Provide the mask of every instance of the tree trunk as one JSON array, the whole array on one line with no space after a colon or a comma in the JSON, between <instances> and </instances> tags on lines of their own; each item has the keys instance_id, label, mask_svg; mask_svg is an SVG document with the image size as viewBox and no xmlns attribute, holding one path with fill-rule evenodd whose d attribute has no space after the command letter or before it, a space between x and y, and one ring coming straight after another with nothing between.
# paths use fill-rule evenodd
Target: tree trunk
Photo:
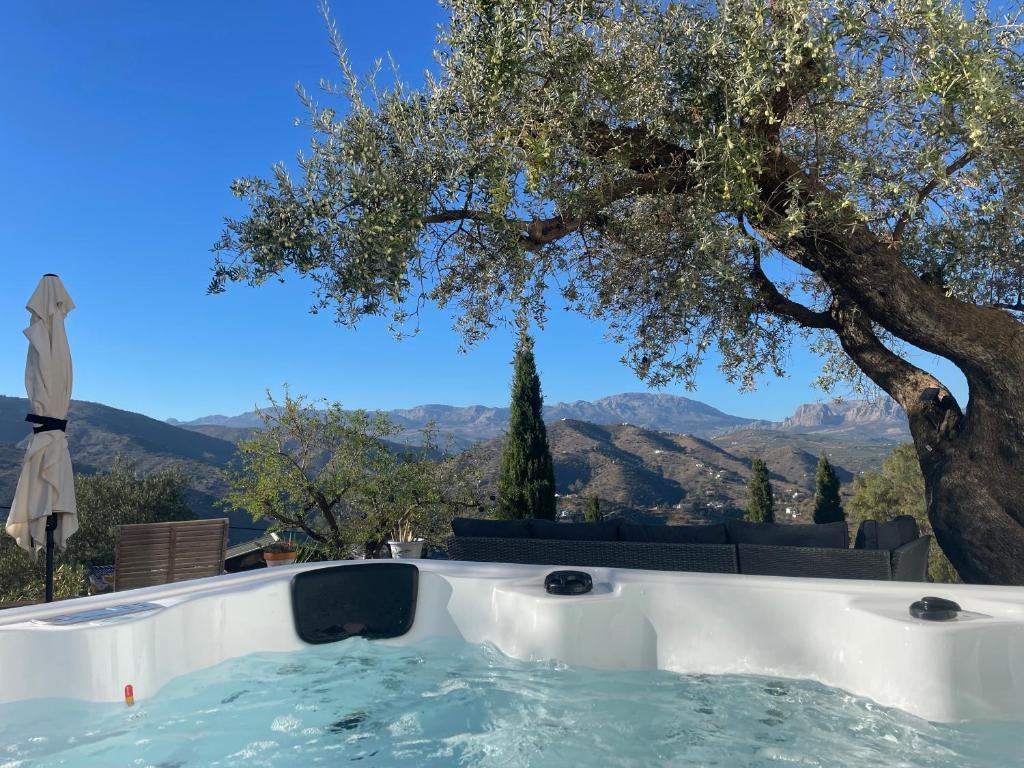
<instances>
[{"instance_id":1,"label":"tree trunk","mask_svg":"<svg viewBox=\"0 0 1024 768\"><path fill-rule=\"evenodd\" d=\"M970 402L964 413L952 395L936 378L892 352L880 341L860 308L837 290L829 313L815 313L793 306L766 287L768 302L804 324L834 329L845 351L861 370L905 409L925 482L927 511L939 544L965 582L974 583L1024 585L1024 367L1021 363L1024 352L994 333L985 344L983 328L970 328L969 318L959 330L962 337L974 332L974 348L960 358L974 357L973 364L961 364L970 385ZM1012 329L1024 338L1015 324Z\"/></svg>"},{"instance_id":2,"label":"tree trunk","mask_svg":"<svg viewBox=\"0 0 1024 768\"><path fill-rule=\"evenodd\" d=\"M927 510L937 541L964 581L970 583L1024 585L1024 429L1024 380L1020 380L1008 398L994 396L991 391L972 386L970 403L955 432L937 440L935 431L918 416L911 416L911 427L925 482Z\"/></svg>"}]
</instances>

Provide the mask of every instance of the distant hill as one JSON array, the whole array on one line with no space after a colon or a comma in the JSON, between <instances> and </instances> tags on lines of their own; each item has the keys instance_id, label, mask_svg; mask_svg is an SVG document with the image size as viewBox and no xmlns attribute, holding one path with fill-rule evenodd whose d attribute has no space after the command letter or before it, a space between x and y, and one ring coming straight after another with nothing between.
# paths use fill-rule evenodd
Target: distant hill
<instances>
[{"instance_id":1,"label":"distant hill","mask_svg":"<svg viewBox=\"0 0 1024 768\"><path fill-rule=\"evenodd\" d=\"M895 443L905 439L903 413L891 403L862 401L804 406L785 422L765 422L731 416L694 400L668 395L638 393L550 406L546 412L561 505L581 509L586 496L598 495L605 510L638 519L714 520L742 513L751 458L761 455L769 463L781 513L787 506L807 517L810 507L815 465L820 452L828 453L845 485L860 472L878 468ZM222 516L215 502L225 491L220 472L235 454L236 441L251 434L260 421L255 413L173 424L96 403L74 401L69 416L68 436L76 471L90 474L110 467L118 455L134 461L143 473L178 465L190 476L193 487L189 501L201 516ZM508 409L427 405L389 413L410 440L431 418L466 451L463 459L480 463L487 487L494 488ZM0 396L0 506L12 500L30 426L24 422L28 400ZM252 520L242 513L232 515L233 540L251 537Z\"/></svg>"},{"instance_id":2,"label":"distant hill","mask_svg":"<svg viewBox=\"0 0 1024 768\"><path fill-rule=\"evenodd\" d=\"M136 463L140 472L147 473L173 466L179 466L190 478L192 488L188 502L201 517L223 516L224 512L213 506L225 489L219 472L235 454L235 446L231 442L185 429L139 414L85 401L73 401L69 413L68 440L76 472L89 474L109 468L119 455ZM23 456L22 442L31 434L31 426L23 420L29 409L28 399L0 396L0 505L9 505L14 494ZM234 513L231 525L252 527L252 520L244 513Z\"/></svg>"},{"instance_id":3,"label":"distant hill","mask_svg":"<svg viewBox=\"0 0 1024 768\"><path fill-rule=\"evenodd\" d=\"M797 433L774 430L742 430L714 438L715 444L735 455L748 460L758 456L764 457L770 466L786 466L789 477L796 478L797 467L786 456L798 457L803 466L800 472L807 472L812 480L815 469L817 457L824 452L832 462L843 470L838 474L842 483L850 482L856 475L866 471L877 470L882 461L899 442L903 442L907 439L890 442L875 440L868 442L853 442L843 436L826 433ZM807 456L815 461L808 463Z\"/></svg>"},{"instance_id":4,"label":"distant hill","mask_svg":"<svg viewBox=\"0 0 1024 768\"><path fill-rule=\"evenodd\" d=\"M896 442L908 440L909 434L906 417L899 405L889 398L881 398L874 400L854 400L802 405L797 408L793 415L784 420L779 427L783 431L820 434L841 435L854 439L869 439Z\"/></svg>"},{"instance_id":5,"label":"distant hill","mask_svg":"<svg viewBox=\"0 0 1024 768\"><path fill-rule=\"evenodd\" d=\"M207 424L202 424L183 427L188 430L229 442L236 445L240 440L250 437L253 433L257 431L258 427L237 427Z\"/></svg>"},{"instance_id":6,"label":"distant hill","mask_svg":"<svg viewBox=\"0 0 1024 768\"><path fill-rule=\"evenodd\" d=\"M659 517L673 522L716 521L743 514L752 455L763 455L770 468L780 518L788 507L805 519L811 514L817 456L822 446L833 455L841 481L848 484L861 466L878 467L891 448L881 444L845 445L824 437L805 444L800 436L783 435L783 440L773 440L768 432L751 431L730 436L725 445L690 435L671 434L623 424L602 426L565 419L549 426L549 438L555 465L557 492L563 496L562 506L581 508L587 496L597 496L606 510L633 518ZM486 488L492 493L499 473L502 437L480 443L467 451L466 460L481 465ZM841 464L838 457L849 458L857 469L851 470Z\"/></svg>"},{"instance_id":7,"label":"distant hill","mask_svg":"<svg viewBox=\"0 0 1024 768\"><path fill-rule=\"evenodd\" d=\"M595 400L553 404L545 408L545 419L548 423L567 419L599 424L629 424L649 429L705 437L716 437L733 432L765 429L806 434L835 435L857 442L898 442L909 437L905 415L891 399L841 401L836 403L801 405L793 415L780 423L733 416L693 399L674 395L651 393L625 393ZM464 407L432 404L385 412L402 429L404 439L415 439L417 431L433 422L442 435L451 436L456 446L461 448L502 435L508 424L508 409L476 405ZM261 423L255 411L231 417L217 415L173 424L231 440L241 434L232 430L257 428Z\"/></svg>"}]
</instances>

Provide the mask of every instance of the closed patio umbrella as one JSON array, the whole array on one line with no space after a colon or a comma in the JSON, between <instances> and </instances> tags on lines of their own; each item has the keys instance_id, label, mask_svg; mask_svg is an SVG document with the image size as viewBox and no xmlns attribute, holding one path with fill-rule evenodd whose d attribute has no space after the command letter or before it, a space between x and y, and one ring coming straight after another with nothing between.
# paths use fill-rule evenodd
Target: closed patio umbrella
<instances>
[{"instance_id":1,"label":"closed patio umbrella","mask_svg":"<svg viewBox=\"0 0 1024 768\"><path fill-rule=\"evenodd\" d=\"M78 528L72 466L65 431L72 386L72 363L65 327L65 317L75 306L58 276L50 274L43 277L26 306L31 315L29 327L23 332L30 341L25 374L26 389L32 411L25 419L34 425L5 530L22 548L34 552L46 546L46 601L52 601L53 549L55 545L63 549L67 540Z\"/></svg>"}]
</instances>

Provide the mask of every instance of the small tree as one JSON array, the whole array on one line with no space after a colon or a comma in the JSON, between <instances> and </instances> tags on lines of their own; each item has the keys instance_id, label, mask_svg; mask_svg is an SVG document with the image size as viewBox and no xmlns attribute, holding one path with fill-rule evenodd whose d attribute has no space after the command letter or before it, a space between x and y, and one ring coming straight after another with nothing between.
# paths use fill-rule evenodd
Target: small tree
<instances>
[{"instance_id":1,"label":"small tree","mask_svg":"<svg viewBox=\"0 0 1024 768\"><path fill-rule=\"evenodd\" d=\"M225 508L247 510L255 520L271 520L273 529L299 530L307 536L309 554L328 559L346 558L355 548L372 557L388 539L411 529L434 544L444 534L455 508L477 506L466 471L455 471L454 460L445 453L435 462L430 456L438 452L430 428L424 432L424 445L415 448L388 443L401 429L381 414L343 410L339 403L311 407L304 397L292 397L287 391L281 404L270 398L271 408L257 410L264 426L239 444L239 463L225 473L231 490L223 501Z\"/></svg>"},{"instance_id":2,"label":"small tree","mask_svg":"<svg viewBox=\"0 0 1024 768\"><path fill-rule=\"evenodd\" d=\"M86 566L112 564L114 560L115 530L121 525L189 520L197 517L187 502L188 478L180 468L175 467L144 475L140 473L134 463L119 457L108 471L92 475L76 475L75 480L76 499L79 512L79 530L69 540L62 557L69 561L77 561Z\"/></svg>"},{"instance_id":3,"label":"small tree","mask_svg":"<svg viewBox=\"0 0 1024 768\"><path fill-rule=\"evenodd\" d=\"M270 520L272 529L301 530L325 558L334 559L345 558L354 542L347 536L343 520L349 511L346 504L354 489L369 472L375 454L382 449L383 441L397 430L381 416L374 417L363 411L346 412L336 403L318 410L308 405L304 397L292 397L286 390L283 402L279 403L268 393L270 407L256 410L264 425L249 438L239 442L237 464L225 473L231 489L222 502L227 509L248 511L255 520Z\"/></svg>"},{"instance_id":4,"label":"small tree","mask_svg":"<svg viewBox=\"0 0 1024 768\"><path fill-rule=\"evenodd\" d=\"M754 458L752 465L752 474L748 484L748 499L746 519L752 522L774 523L774 499L767 466L762 458Z\"/></svg>"},{"instance_id":5,"label":"small tree","mask_svg":"<svg viewBox=\"0 0 1024 768\"><path fill-rule=\"evenodd\" d=\"M840 483L834 468L823 451L818 460L815 480L814 523L827 523L845 521L846 517L841 504L839 492Z\"/></svg>"},{"instance_id":6,"label":"small tree","mask_svg":"<svg viewBox=\"0 0 1024 768\"><path fill-rule=\"evenodd\" d=\"M417 446L407 446L379 452L375 455L372 470L366 480L355 489L351 503L357 513L351 525L359 540L371 551L388 539L406 541L422 537L428 544L439 545L451 532L451 520L457 510L480 509L483 501L478 497L477 466L456 459L448 449L439 449L434 428L430 426L421 432L422 443Z\"/></svg>"},{"instance_id":7,"label":"small tree","mask_svg":"<svg viewBox=\"0 0 1024 768\"><path fill-rule=\"evenodd\" d=\"M509 430L503 451L498 489L498 516L502 518L536 518L554 520L556 515L554 471L543 416L543 400L533 352L532 340L525 334L520 337L515 356L511 398Z\"/></svg>"},{"instance_id":8,"label":"small tree","mask_svg":"<svg viewBox=\"0 0 1024 768\"><path fill-rule=\"evenodd\" d=\"M600 522L604 520L604 515L600 507L600 502L598 496L588 496L585 512L585 520L588 522Z\"/></svg>"}]
</instances>

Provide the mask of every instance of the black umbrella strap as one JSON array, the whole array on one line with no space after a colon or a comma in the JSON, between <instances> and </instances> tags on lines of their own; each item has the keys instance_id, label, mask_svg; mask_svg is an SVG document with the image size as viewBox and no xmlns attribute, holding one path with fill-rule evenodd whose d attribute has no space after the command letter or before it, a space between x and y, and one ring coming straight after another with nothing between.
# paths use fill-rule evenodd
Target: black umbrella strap
<instances>
[{"instance_id":1,"label":"black umbrella strap","mask_svg":"<svg viewBox=\"0 0 1024 768\"><path fill-rule=\"evenodd\" d=\"M33 414L28 414L25 420L38 426L33 427L34 433L38 433L50 431L66 431L67 424L67 420Z\"/></svg>"}]
</instances>

